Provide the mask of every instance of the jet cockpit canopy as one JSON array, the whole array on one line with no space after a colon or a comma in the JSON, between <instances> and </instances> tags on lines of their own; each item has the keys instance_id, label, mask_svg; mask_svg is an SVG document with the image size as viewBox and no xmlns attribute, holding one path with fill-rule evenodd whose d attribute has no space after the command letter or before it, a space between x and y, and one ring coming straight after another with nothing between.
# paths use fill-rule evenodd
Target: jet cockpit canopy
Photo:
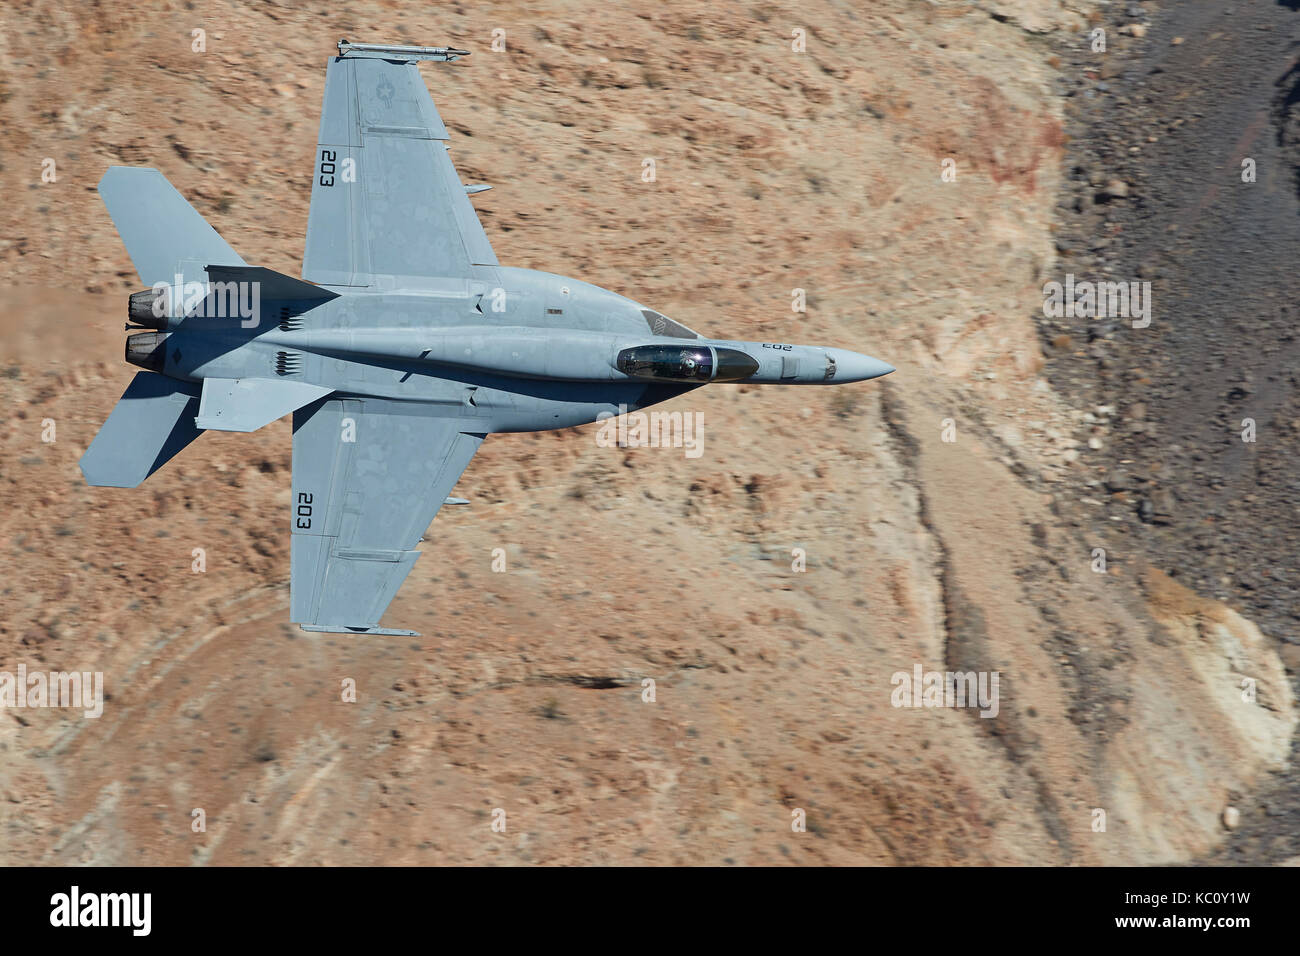
<instances>
[{"instance_id":1,"label":"jet cockpit canopy","mask_svg":"<svg viewBox=\"0 0 1300 956\"><path fill-rule=\"evenodd\" d=\"M702 345L673 345L657 344L622 349L617 358L616 367L631 378L680 383L702 383L712 381L739 381L752 375L759 370L759 363L745 353L736 349Z\"/></svg>"}]
</instances>

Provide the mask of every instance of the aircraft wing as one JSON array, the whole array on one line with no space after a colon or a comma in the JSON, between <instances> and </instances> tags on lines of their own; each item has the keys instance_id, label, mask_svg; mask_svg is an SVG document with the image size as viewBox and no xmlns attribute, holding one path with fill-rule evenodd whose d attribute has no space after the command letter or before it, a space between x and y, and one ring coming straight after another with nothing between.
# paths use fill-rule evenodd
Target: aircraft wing
<instances>
[{"instance_id":1,"label":"aircraft wing","mask_svg":"<svg viewBox=\"0 0 1300 956\"><path fill-rule=\"evenodd\" d=\"M447 150L448 134L414 60L345 55L330 59L327 70L302 276L314 283L338 286L397 286L402 278L471 276L471 265L499 265ZM382 282L385 276L397 277L397 282Z\"/></svg>"},{"instance_id":2,"label":"aircraft wing","mask_svg":"<svg viewBox=\"0 0 1300 956\"><path fill-rule=\"evenodd\" d=\"M292 536L291 555L291 618L306 630L354 633L412 634L416 632L378 628L378 622L419 555L416 546L485 436L471 431L474 422L435 416L433 406L366 397L330 397L295 411L293 422Z\"/></svg>"}]
</instances>

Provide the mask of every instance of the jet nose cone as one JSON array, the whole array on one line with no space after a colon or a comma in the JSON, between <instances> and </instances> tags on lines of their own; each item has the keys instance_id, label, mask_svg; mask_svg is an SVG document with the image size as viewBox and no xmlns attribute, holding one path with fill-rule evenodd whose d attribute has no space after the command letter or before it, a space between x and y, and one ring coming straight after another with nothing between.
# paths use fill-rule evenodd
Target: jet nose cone
<instances>
[{"instance_id":1,"label":"jet nose cone","mask_svg":"<svg viewBox=\"0 0 1300 956\"><path fill-rule=\"evenodd\" d=\"M835 362L836 371L833 381L835 383L860 381L880 377L895 371L894 367L883 361L867 355L843 350L830 350Z\"/></svg>"}]
</instances>

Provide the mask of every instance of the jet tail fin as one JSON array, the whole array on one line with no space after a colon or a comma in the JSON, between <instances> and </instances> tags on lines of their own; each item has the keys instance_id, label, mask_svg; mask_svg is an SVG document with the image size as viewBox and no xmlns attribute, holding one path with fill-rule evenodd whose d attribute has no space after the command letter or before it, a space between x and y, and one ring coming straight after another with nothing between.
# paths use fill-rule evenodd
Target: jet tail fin
<instances>
[{"instance_id":1,"label":"jet tail fin","mask_svg":"<svg viewBox=\"0 0 1300 956\"><path fill-rule=\"evenodd\" d=\"M150 286L160 282L171 284L178 273L187 281L204 281L203 270L209 265L246 266L245 262L167 180L157 169L137 167L111 167L98 183L98 190L143 284Z\"/></svg>"},{"instance_id":2,"label":"jet tail fin","mask_svg":"<svg viewBox=\"0 0 1300 956\"><path fill-rule=\"evenodd\" d=\"M143 370L137 374L80 460L80 467L88 483L95 486L135 487L191 443L202 432L193 422L199 406L199 386Z\"/></svg>"}]
</instances>

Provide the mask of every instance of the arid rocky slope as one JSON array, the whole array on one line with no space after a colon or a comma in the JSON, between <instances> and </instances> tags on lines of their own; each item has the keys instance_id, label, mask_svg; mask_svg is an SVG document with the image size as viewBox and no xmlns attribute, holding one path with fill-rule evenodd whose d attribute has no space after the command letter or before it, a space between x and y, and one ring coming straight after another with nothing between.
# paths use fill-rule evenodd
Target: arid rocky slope
<instances>
[{"instance_id":1,"label":"arid rocky slope","mask_svg":"<svg viewBox=\"0 0 1300 956\"><path fill-rule=\"evenodd\" d=\"M1084 28L1089 2L581 5L560 1L435 9L393 3L232 5L14 3L0 13L0 119L6 131L0 212L0 489L0 667L103 670L109 697L99 720L51 709L0 713L0 863L1148 863L1192 859L1220 843L1222 807L1284 761L1297 716L1275 647L1241 614L1187 592L1157 564L1116 555L1103 575L1064 495L1083 415L1045 380L1034 316L1055 257L1051 224L1065 143L1052 61L1055 37ZM595 429L490 438L457 485L471 506L442 512L386 621L423 637L362 639L306 634L287 623L289 422L246 436L208 434L136 491L86 488L75 463L133 373L120 359L125 298L139 283L93 187L109 164L157 165L249 262L297 274L325 60L337 38L463 45L473 57L421 68L453 136L453 155L466 181L496 185L474 201L502 262L578 276L635 297L708 334L838 344L889 359L899 370L882 381L832 390L715 386L678 401L704 418L704 450L598 448ZM891 706L892 674L922 669L999 672L999 714ZM806 289L808 313L791 313L792 289ZM807 833L791 832L793 809L807 811ZM792 30L806 30L807 52L791 51ZM55 159L57 182L41 182L43 159ZM1245 677L1256 679L1257 702L1240 699ZM206 52L191 52L194 28L206 29ZM791 570L794 548L807 551L806 573Z\"/></svg>"}]
</instances>

